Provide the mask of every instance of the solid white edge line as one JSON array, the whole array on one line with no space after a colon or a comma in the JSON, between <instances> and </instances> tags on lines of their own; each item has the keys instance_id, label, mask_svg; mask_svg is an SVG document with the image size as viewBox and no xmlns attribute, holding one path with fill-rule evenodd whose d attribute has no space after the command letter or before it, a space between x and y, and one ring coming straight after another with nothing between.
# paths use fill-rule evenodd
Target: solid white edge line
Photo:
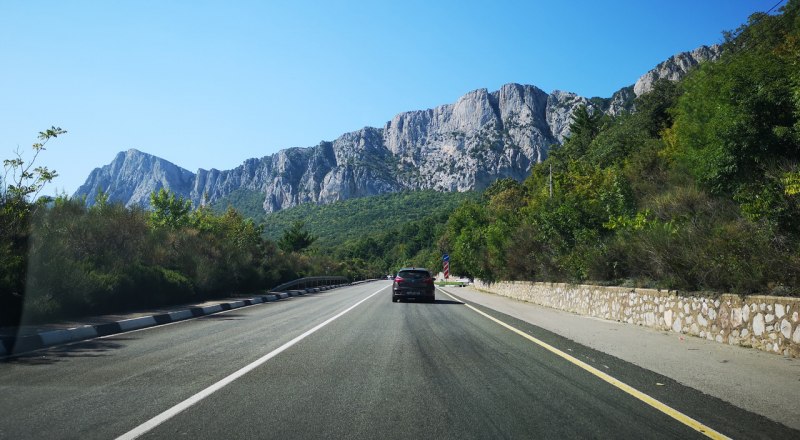
<instances>
[{"instance_id":1,"label":"solid white edge line","mask_svg":"<svg viewBox=\"0 0 800 440\"><path fill-rule=\"evenodd\" d=\"M130 440L135 439L151 430L185 410L249 372L291 347L323 327L342 316L385 289L390 286L386 286L369 295L343 311L330 318L291 340L274 350L224 378L174 406L147 421L117 438L119 440Z\"/></svg>"}]
</instances>

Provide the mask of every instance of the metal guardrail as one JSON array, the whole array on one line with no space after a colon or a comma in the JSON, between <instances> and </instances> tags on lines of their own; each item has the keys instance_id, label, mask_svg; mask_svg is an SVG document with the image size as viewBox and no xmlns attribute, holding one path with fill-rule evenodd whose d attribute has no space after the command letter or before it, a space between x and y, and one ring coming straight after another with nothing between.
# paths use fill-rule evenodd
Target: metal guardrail
<instances>
[{"instance_id":1,"label":"metal guardrail","mask_svg":"<svg viewBox=\"0 0 800 440\"><path fill-rule=\"evenodd\" d=\"M305 277L285 283L270 289L270 291L277 292L286 291L290 289L302 289L348 283L348 278L341 276L317 276L313 277Z\"/></svg>"}]
</instances>

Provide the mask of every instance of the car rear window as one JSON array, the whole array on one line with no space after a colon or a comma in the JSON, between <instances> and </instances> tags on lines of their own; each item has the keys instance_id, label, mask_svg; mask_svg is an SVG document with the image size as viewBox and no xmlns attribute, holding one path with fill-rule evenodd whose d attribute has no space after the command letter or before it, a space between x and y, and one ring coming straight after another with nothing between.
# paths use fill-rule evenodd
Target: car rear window
<instances>
[{"instance_id":1,"label":"car rear window","mask_svg":"<svg viewBox=\"0 0 800 440\"><path fill-rule=\"evenodd\" d=\"M401 271L397 274L402 278L413 279L422 279L430 277L430 275L427 271L423 270L409 270L405 271Z\"/></svg>"}]
</instances>

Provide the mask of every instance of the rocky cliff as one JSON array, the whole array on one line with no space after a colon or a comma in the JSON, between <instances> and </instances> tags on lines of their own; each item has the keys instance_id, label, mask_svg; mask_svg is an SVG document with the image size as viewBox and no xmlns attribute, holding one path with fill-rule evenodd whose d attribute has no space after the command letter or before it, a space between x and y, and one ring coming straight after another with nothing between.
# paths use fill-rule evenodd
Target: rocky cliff
<instances>
[{"instance_id":1,"label":"rocky cliff","mask_svg":"<svg viewBox=\"0 0 800 440\"><path fill-rule=\"evenodd\" d=\"M259 159L249 159L232 170L199 170L193 173L164 160L135 150L119 153L111 164L93 171L75 196L86 196L89 205L100 188L106 191L112 201L149 206L149 193L163 187L192 200L195 206L220 200L238 188L264 194L263 210L271 212L308 202L325 203L356 197L406 190L431 189L442 191L480 190L499 178L510 177L521 181L528 175L532 166L545 158L550 147L561 143L568 136L572 113L581 105L587 105L594 110L617 114L631 109L634 97L647 92L658 78L678 79L699 62L717 57L720 50L706 47L674 56L643 76L636 84L620 90L610 98L589 100L570 92L556 91L549 94L532 85L506 84L494 93L482 88L468 93L453 103L430 109L400 113L380 128L367 127L313 147L287 149Z\"/></svg>"},{"instance_id":2,"label":"rocky cliff","mask_svg":"<svg viewBox=\"0 0 800 440\"><path fill-rule=\"evenodd\" d=\"M682 78L688 71L702 62L712 60L718 59L722 51L721 46L717 45L711 46L702 46L692 51L678 54L669 58L641 77L637 81L634 85L633 90L637 97L652 90L653 84L660 79L667 79L672 81L676 81Z\"/></svg>"}]
</instances>

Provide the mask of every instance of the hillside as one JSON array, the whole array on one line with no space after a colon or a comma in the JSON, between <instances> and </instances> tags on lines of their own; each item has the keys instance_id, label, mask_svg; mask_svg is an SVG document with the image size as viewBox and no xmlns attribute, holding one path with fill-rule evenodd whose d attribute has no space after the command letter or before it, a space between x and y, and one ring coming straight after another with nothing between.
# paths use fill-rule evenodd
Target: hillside
<instances>
[{"instance_id":1,"label":"hillside","mask_svg":"<svg viewBox=\"0 0 800 440\"><path fill-rule=\"evenodd\" d=\"M289 226L296 221L304 221L305 229L318 238L315 247L321 249L332 249L348 241L377 234L427 217L447 215L465 201L478 199L478 195L473 192L441 192L429 191L411 191L366 197L335 202L327 205L305 204L262 216L266 238L277 241Z\"/></svg>"}]
</instances>

